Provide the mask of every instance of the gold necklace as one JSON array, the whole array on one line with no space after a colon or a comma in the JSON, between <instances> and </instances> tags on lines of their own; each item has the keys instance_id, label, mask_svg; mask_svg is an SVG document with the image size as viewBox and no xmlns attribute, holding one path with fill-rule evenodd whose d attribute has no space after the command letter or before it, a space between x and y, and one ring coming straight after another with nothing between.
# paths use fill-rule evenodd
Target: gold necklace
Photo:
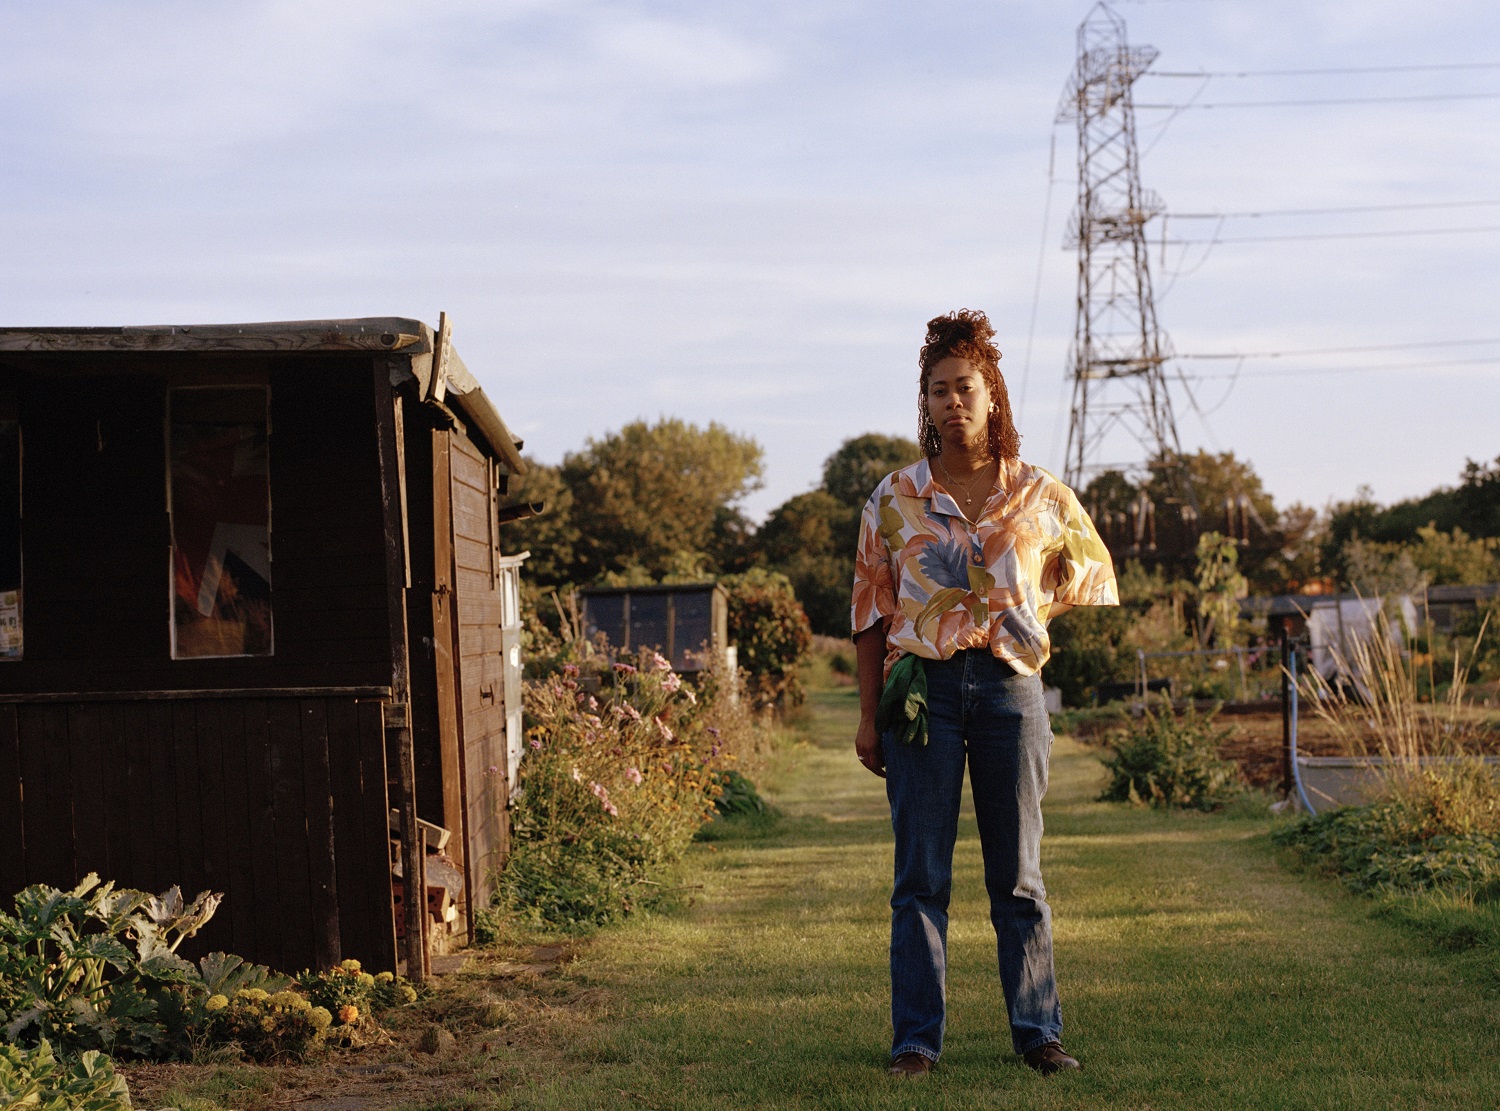
<instances>
[{"instance_id":1,"label":"gold necklace","mask_svg":"<svg viewBox=\"0 0 1500 1111\"><path fill-rule=\"evenodd\" d=\"M964 494L964 503L966 508L972 505L973 499L973 493L969 486L954 479L939 454L937 459L938 465L945 477L951 485L958 486ZM988 468L989 464L987 462L985 466L979 473L980 477Z\"/></svg>"}]
</instances>

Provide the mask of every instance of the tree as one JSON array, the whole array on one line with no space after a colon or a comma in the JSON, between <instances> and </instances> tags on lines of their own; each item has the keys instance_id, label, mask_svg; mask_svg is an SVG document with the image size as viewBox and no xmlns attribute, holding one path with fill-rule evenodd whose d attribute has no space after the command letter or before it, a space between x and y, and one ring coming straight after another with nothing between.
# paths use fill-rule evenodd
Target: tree
<instances>
[{"instance_id":1,"label":"tree","mask_svg":"<svg viewBox=\"0 0 1500 1111\"><path fill-rule=\"evenodd\" d=\"M513 481L505 499L510 504L542 502L546 507L541 514L505 524L500 533L503 548L507 553L531 552L525 567L525 578L541 586L557 586L569 582L579 533L573 515L573 493L563 481L559 467L546 465L528 457L526 474Z\"/></svg>"},{"instance_id":2,"label":"tree","mask_svg":"<svg viewBox=\"0 0 1500 1111\"><path fill-rule=\"evenodd\" d=\"M888 474L921 458L921 451L914 440L877 433L869 433L846 440L824 463L822 490L844 505L862 507L878 483Z\"/></svg>"},{"instance_id":3,"label":"tree","mask_svg":"<svg viewBox=\"0 0 1500 1111\"><path fill-rule=\"evenodd\" d=\"M850 595L853 578L853 555L856 544L860 509L843 504L824 490L816 490L793 497L773 511L756 535L757 551L766 564L781 571L790 582L815 631L823 635L848 636L849 630Z\"/></svg>"},{"instance_id":4,"label":"tree","mask_svg":"<svg viewBox=\"0 0 1500 1111\"><path fill-rule=\"evenodd\" d=\"M763 451L752 438L736 435L715 422L703 429L675 418L661 418L653 425L639 420L599 439L588 439L583 450L566 456L559 473L574 498L573 513L579 532L574 544L573 574L576 581L590 581L607 572L624 572L637 566L653 577L680 567L680 553L708 555L722 539L729 518L723 512L761 483Z\"/></svg>"}]
</instances>

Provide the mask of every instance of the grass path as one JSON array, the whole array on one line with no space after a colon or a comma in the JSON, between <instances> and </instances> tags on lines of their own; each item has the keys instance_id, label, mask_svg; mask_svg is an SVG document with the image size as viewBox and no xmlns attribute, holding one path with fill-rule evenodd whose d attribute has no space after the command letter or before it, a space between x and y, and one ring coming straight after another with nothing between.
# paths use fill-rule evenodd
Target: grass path
<instances>
[{"instance_id":1,"label":"grass path","mask_svg":"<svg viewBox=\"0 0 1500 1111\"><path fill-rule=\"evenodd\" d=\"M589 945L565 973L572 986L609 1000L590 1017L558 1028L549 1053L494 1062L504 1105L520 1108L650 1107L713 1108L773 1107L1488 1108L1500 1106L1500 979L1493 954L1455 956L1369 916L1363 903L1320 881L1287 874L1276 862L1263 816L1248 808L1242 817L1160 814L1093 802L1101 769L1091 753L1065 738L1055 744L1044 851L1069 1049L1085 1061L1085 1073L1043 1081L1020 1066L1009 1050L983 893L977 835L968 812L959 831L950 940L948 1041L940 1068L921 1085L889 1081L882 1072L888 1043L887 934L891 844L883 790L849 755L856 706L850 693L815 693L807 745L769 786L786 817L770 834L695 846L689 879L705 885L690 910L636 920Z\"/></svg>"}]
</instances>

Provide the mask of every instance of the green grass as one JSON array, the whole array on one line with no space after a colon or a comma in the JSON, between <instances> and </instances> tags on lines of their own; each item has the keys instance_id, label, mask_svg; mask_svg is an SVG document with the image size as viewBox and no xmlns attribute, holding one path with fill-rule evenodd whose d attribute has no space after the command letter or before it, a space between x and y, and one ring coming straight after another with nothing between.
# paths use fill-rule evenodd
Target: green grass
<instances>
[{"instance_id":1,"label":"green grass","mask_svg":"<svg viewBox=\"0 0 1500 1111\"><path fill-rule=\"evenodd\" d=\"M783 816L693 847L685 878L705 887L676 914L638 918L600 936L565 973L568 990L591 1002L586 1017L561 1004L521 1045L493 1050L478 1066L495 1108L986 1107L1256 1108L1485 1107L1500 1105L1500 975L1493 950L1449 953L1322 879L1287 872L1268 841L1269 820L1257 806L1222 815L1164 813L1095 802L1103 771L1092 753L1064 738L1055 745L1044 851L1069 1049L1085 1062L1083 1074L1043 1080L1021 1067L1009 1049L971 814L960 828L950 940L948 1041L940 1068L918 1087L888 1080L887 900L892 854L883 786L851 757L856 700L848 690L813 692L803 743L762 784Z\"/></svg>"}]
</instances>

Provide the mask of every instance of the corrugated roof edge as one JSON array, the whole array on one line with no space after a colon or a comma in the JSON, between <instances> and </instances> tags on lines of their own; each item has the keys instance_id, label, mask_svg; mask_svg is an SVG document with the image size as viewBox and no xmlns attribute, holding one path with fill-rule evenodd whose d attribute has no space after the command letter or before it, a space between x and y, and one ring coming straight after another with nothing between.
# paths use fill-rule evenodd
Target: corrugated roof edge
<instances>
[{"instance_id":1,"label":"corrugated roof edge","mask_svg":"<svg viewBox=\"0 0 1500 1111\"><path fill-rule=\"evenodd\" d=\"M383 352L405 355L430 364L435 341L434 330L420 320L397 317L361 318L203 325L162 325L115 327L0 327L0 353L90 353L241 352L245 353L304 352ZM528 470L502 417L457 354L451 352L447 378L452 397L492 450L502 457L513 474L523 474ZM425 377L419 367L414 369L423 393L426 389Z\"/></svg>"}]
</instances>

